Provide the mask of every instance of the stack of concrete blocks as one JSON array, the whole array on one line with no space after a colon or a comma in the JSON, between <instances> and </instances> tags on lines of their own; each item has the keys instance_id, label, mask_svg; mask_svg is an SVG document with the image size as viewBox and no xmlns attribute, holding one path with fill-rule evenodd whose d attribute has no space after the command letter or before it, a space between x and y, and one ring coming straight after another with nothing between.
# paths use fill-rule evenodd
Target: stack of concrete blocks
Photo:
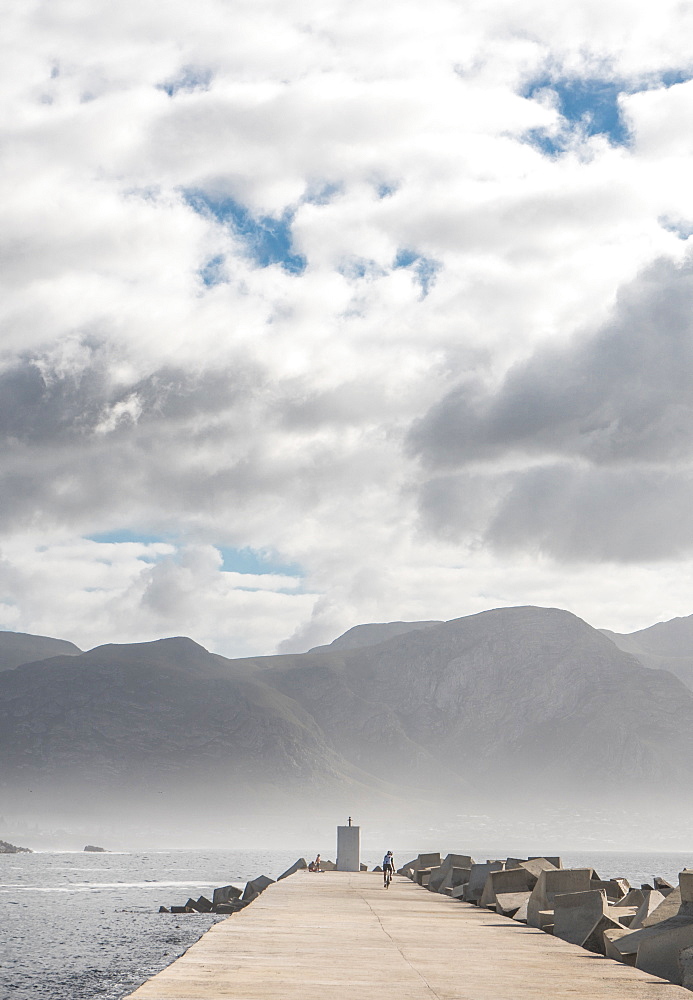
<instances>
[{"instance_id":1,"label":"stack of concrete blocks","mask_svg":"<svg viewBox=\"0 0 693 1000\"><path fill-rule=\"evenodd\" d=\"M637 914L626 934L609 939L609 955L631 964L644 971L688 988L693 988L693 973L689 948L693 948L693 870L683 870L679 877L679 887L668 894L659 905L639 921ZM640 925L633 929L636 922Z\"/></svg>"},{"instance_id":2,"label":"stack of concrete blocks","mask_svg":"<svg viewBox=\"0 0 693 1000\"><path fill-rule=\"evenodd\" d=\"M556 871L558 866L544 857L525 860L511 859L506 860L504 869L490 872L478 905L492 909L506 917L515 917L519 920L525 920L530 896L536 885L542 871ZM510 867L508 861L512 861Z\"/></svg>"},{"instance_id":3,"label":"stack of concrete blocks","mask_svg":"<svg viewBox=\"0 0 693 1000\"><path fill-rule=\"evenodd\" d=\"M270 885L276 881L266 876L262 875L247 882L242 891L237 885L231 884L219 887L214 890L212 901L201 895L197 900L189 898L183 906L171 906L170 910L161 906L159 912L184 913L206 913L233 914L242 909L255 899ZM307 867L305 859L300 858L278 878L282 879L298 871Z\"/></svg>"},{"instance_id":4,"label":"stack of concrete blocks","mask_svg":"<svg viewBox=\"0 0 693 1000\"><path fill-rule=\"evenodd\" d=\"M505 861L499 860L494 860L472 865L468 881L463 887L463 891L461 897L462 901L478 904L482 896L488 879L492 872L504 870L505 866Z\"/></svg>"},{"instance_id":5,"label":"stack of concrete blocks","mask_svg":"<svg viewBox=\"0 0 693 1000\"><path fill-rule=\"evenodd\" d=\"M579 945L587 950L600 954L605 954L605 932L624 929L609 906L605 890L601 888L597 888L563 894L555 894L554 901L553 935L566 941ZM629 909L630 916L634 916L635 908Z\"/></svg>"},{"instance_id":6,"label":"stack of concrete blocks","mask_svg":"<svg viewBox=\"0 0 693 1000\"><path fill-rule=\"evenodd\" d=\"M452 895L452 890L467 882L474 862L470 855L448 854L441 862L439 866L430 870L427 888L431 891Z\"/></svg>"},{"instance_id":7,"label":"stack of concrete blocks","mask_svg":"<svg viewBox=\"0 0 693 1000\"><path fill-rule=\"evenodd\" d=\"M402 868L398 870L398 874L403 874L410 878L418 884L427 887L430 875L433 870L439 868L441 864L441 857L439 852L419 854L415 859L406 863Z\"/></svg>"},{"instance_id":8,"label":"stack of concrete blocks","mask_svg":"<svg viewBox=\"0 0 693 1000\"><path fill-rule=\"evenodd\" d=\"M275 880L263 875L247 882L241 898L246 902L250 902L257 898L269 885L273 884Z\"/></svg>"},{"instance_id":9,"label":"stack of concrete blocks","mask_svg":"<svg viewBox=\"0 0 693 1000\"><path fill-rule=\"evenodd\" d=\"M414 859L407 862L398 870L398 874L403 875L432 891L457 897L461 897L463 889L469 879L471 870L475 863L472 857L466 854L450 853L443 860L438 852L432 853L420 854Z\"/></svg>"},{"instance_id":10,"label":"stack of concrete blocks","mask_svg":"<svg viewBox=\"0 0 693 1000\"><path fill-rule=\"evenodd\" d=\"M458 899L489 908L598 954L604 955L693 990L693 869L681 871L677 889L664 879L654 878L653 884L631 889L627 880L618 878L603 880L591 868L563 869L559 858L504 859L477 864L467 855L448 855L442 862L439 854L426 854L407 863L398 871L430 890L449 894Z\"/></svg>"},{"instance_id":11,"label":"stack of concrete blocks","mask_svg":"<svg viewBox=\"0 0 693 1000\"><path fill-rule=\"evenodd\" d=\"M556 895L570 893L590 891L593 869L589 868L577 869L555 869L541 871L527 903L527 925L552 932L554 923L554 907Z\"/></svg>"}]
</instances>

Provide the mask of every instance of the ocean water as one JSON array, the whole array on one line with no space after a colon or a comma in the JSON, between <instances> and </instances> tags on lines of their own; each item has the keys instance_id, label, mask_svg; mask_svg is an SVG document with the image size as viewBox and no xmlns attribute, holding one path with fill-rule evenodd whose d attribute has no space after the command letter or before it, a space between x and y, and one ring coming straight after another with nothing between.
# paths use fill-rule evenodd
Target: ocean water
<instances>
[{"instance_id":1,"label":"ocean water","mask_svg":"<svg viewBox=\"0 0 693 1000\"><path fill-rule=\"evenodd\" d=\"M210 895L215 887L233 882L240 883L264 873L274 878L296 860L296 852L268 851L162 851L142 853L41 853L0 856L0 1000L119 1000L188 949L213 923L225 918L213 915L174 915L157 913L159 905L183 904L189 896ZM567 852L562 855L565 867L593 866L602 878L624 876L637 886L658 874L676 884L679 870L693 866L693 851L689 854ZM394 851L397 865L417 855L417 850ZM363 860L371 866L381 861L380 852L363 851ZM498 854L476 849L470 853L481 861Z\"/></svg>"},{"instance_id":2,"label":"ocean water","mask_svg":"<svg viewBox=\"0 0 693 1000\"><path fill-rule=\"evenodd\" d=\"M296 860L296 852L230 851L166 851L141 853L45 853L0 855L0 1000L119 1000L183 953L221 916L197 914L170 915L157 913L159 906L183 905L189 896L210 895L215 887L235 882L240 883L264 873L274 878Z\"/></svg>"}]
</instances>

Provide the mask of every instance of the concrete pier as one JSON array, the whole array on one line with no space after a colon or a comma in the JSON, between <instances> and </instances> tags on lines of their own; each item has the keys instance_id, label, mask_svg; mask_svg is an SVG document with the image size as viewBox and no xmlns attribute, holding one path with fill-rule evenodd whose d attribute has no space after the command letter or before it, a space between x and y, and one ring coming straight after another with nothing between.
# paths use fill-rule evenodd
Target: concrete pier
<instances>
[{"instance_id":1,"label":"concrete pier","mask_svg":"<svg viewBox=\"0 0 693 1000\"><path fill-rule=\"evenodd\" d=\"M132 1000L376 1000L664 1000L687 1000L689 991L493 913L423 889L397 875L389 890L384 890L380 874L331 872L319 874L301 872L271 886L245 910L214 926L186 954L131 994Z\"/></svg>"}]
</instances>

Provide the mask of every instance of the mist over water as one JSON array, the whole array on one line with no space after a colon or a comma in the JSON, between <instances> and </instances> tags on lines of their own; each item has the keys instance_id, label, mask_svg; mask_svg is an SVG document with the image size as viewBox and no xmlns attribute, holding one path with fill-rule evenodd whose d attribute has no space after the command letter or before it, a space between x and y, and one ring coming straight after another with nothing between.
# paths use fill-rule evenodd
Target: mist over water
<instances>
[{"instance_id":1,"label":"mist over water","mask_svg":"<svg viewBox=\"0 0 693 1000\"><path fill-rule=\"evenodd\" d=\"M182 850L102 854L53 852L0 856L0 923L5 941L0 969L0 997L23 1000L119 1000L177 958L213 924L224 917L199 914L158 914L159 905L183 904L188 896L209 895L216 886L244 881L263 873L275 878L297 858L296 851L280 850L230 851ZM693 854L594 852L563 852L564 866L594 866L602 877L626 876L635 886L659 874L675 883L681 869L693 865ZM417 854L420 849L469 850L478 861L500 855L482 844L472 848L455 841L404 847L385 841L381 848L362 850L362 859L371 867L379 863L385 850L393 849L398 866ZM325 857L334 857L332 835L316 839L305 856L319 852ZM295 878L314 877L299 873Z\"/></svg>"}]
</instances>

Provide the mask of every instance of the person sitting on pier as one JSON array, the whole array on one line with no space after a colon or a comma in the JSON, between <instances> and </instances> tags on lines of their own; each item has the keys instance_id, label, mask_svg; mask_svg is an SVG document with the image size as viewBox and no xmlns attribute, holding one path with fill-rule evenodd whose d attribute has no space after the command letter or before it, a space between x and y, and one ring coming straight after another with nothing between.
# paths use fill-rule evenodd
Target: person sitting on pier
<instances>
[{"instance_id":1,"label":"person sitting on pier","mask_svg":"<svg viewBox=\"0 0 693 1000\"><path fill-rule=\"evenodd\" d=\"M315 861L311 862L308 867L310 872L320 872L321 858L319 853L316 857Z\"/></svg>"},{"instance_id":2,"label":"person sitting on pier","mask_svg":"<svg viewBox=\"0 0 693 1000\"><path fill-rule=\"evenodd\" d=\"M387 885L394 873L394 859L392 851L388 851L384 857L382 866L384 879L384 883Z\"/></svg>"}]
</instances>

